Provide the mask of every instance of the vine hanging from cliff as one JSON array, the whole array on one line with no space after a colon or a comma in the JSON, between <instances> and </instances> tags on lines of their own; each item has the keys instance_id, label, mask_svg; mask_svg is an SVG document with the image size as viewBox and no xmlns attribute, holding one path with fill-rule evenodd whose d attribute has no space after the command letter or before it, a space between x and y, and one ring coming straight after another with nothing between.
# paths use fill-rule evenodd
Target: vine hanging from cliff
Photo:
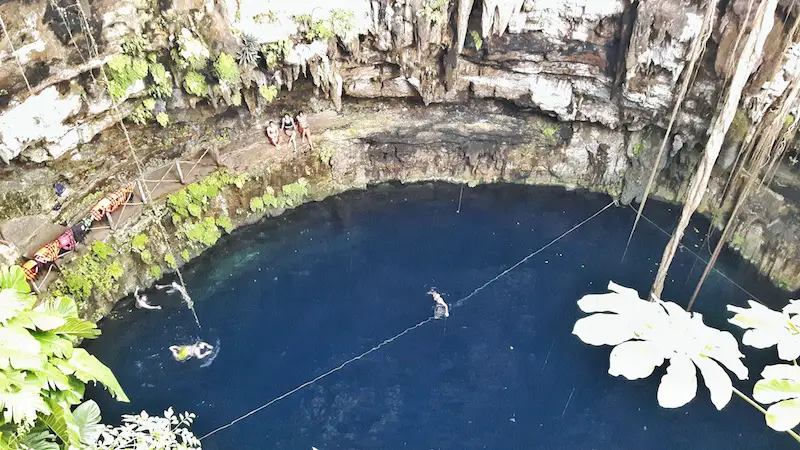
<instances>
[{"instance_id":1,"label":"vine hanging from cliff","mask_svg":"<svg viewBox=\"0 0 800 450\"><path fill-rule=\"evenodd\" d=\"M747 81L763 51L765 41L774 24L777 0L761 0L750 33L736 64L736 69L729 86L722 109L716 115L712 123L702 159L690 183L679 223L665 249L652 290L652 295L660 298L666 279L669 268L691 217L699 205L707 188L712 169L718 157L725 137L734 117Z\"/></svg>"},{"instance_id":2,"label":"vine hanging from cliff","mask_svg":"<svg viewBox=\"0 0 800 450\"><path fill-rule=\"evenodd\" d=\"M663 137L640 204L623 254L623 260L627 251L645 206L648 197L650 193L669 139L674 125L686 94L694 78L697 63L705 47L713 29L716 8L718 0L711 0L707 6L706 13L704 17L700 32L693 45L689 55L689 61L685 73L683 81L675 101L669 123Z\"/></svg>"}]
</instances>

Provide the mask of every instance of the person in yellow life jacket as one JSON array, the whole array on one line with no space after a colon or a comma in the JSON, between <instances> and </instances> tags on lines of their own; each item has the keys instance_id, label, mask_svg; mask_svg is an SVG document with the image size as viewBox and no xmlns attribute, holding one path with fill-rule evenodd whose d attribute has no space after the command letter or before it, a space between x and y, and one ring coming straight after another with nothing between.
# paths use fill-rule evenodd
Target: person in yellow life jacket
<instances>
[{"instance_id":1,"label":"person in yellow life jacket","mask_svg":"<svg viewBox=\"0 0 800 450\"><path fill-rule=\"evenodd\" d=\"M279 133L279 129L277 125L274 121L270 121L267 127L265 128L265 132L270 142L273 146L278 147L281 143L282 139Z\"/></svg>"},{"instance_id":2,"label":"person in yellow life jacket","mask_svg":"<svg viewBox=\"0 0 800 450\"><path fill-rule=\"evenodd\" d=\"M285 114L281 121L281 128L287 136L289 142L293 145L294 151L297 151L296 141L295 126L295 122L289 114Z\"/></svg>"},{"instance_id":3,"label":"person in yellow life jacket","mask_svg":"<svg viewBox=\"0 0 800 450\"><path fill-rule=\"evenodd\" d=\"M198 342L188 345L174 345L169 347L173 357L176 361L183 362L193 358L202 359L210 355L213 351L214 347L207 343L199 340Z\"/></svg>"},{"instance_id":4,"label":"person in yellow life jacket","mask_svg":"<svg viewBox=\"0 0 800 450\"><path fill-rule=\"evenodd\" d=\"M308 143L311 150L313 150L313 144L311 139L309 121L308 123L308 118L304 111L299 111L296 117L296 121L298 130L301 140L306 139Z\"/></svg>"}]
</instances>

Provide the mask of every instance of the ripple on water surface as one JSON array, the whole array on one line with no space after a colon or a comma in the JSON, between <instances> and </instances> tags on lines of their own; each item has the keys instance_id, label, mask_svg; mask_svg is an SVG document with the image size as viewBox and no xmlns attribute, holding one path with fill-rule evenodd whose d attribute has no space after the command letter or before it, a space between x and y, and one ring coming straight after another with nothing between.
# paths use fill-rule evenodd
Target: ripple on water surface
<instances>
[{"instance_id":1,"label":"ripple on water surface","mask_svg":"<svg viewBox=\"0 0 800 450\"><path fill-rule=\"evenodd\" d=\"M424 292L434 286L452 303L607 204L609 197L558 189L506 186L464 189L460 213L456 213L460 187L428 184L411 186L380 186L369 191L344 194L236 232L185 268L184 275L204 329L198 332L192 316L179 301L158 291L148 292L152 303L165 305L162 311L132 311L129 300L120 303L118 318L104 321L102 337L87 346L114 370L133 403L113 403L103 391L91 390L107 419L144 409L156 414L169 406L198 413L194 430L199 436L290 390L431 315L433 302ZM609 279L647 293L668 237L648 222L642 222L623 264L620 260L634 212L627 208L611 208L454 309L449 319L430 322L364 358L203 441L205 449L459 448L677 449L785 448L793 445L790 437L770 431L759 414L735 398L721 413L715 410L702 383L696 399L686 407L670 411L657 407L656 392L661 370L647 380L630 382L607 375L609 349L586 346L570 333L579 313L575 301L588 292L604 292ZM762 299L786 299L727 254L718 265L741 289L716 272L706 283L696 307L712 326L726 327L724 304L743 304L749 297L745 289ZM704 266L691 252L708 255L702 242L708 223L698 220L689 231L684 249L677 254L664 296L685 304ZM220 345L212 364L175 363L167 347L199 338ZM668 230L673 226L678 209L652 201L645 213ZM762 351L746 358L753 379L774 354Z\"/></svg>"}]
</instances>

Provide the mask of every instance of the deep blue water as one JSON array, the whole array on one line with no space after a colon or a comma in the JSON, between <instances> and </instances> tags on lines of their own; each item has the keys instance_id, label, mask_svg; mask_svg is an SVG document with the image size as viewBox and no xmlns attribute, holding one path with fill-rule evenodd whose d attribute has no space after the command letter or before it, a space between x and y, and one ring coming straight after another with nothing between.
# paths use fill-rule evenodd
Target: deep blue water
<instances>
[{"instance_id":1,"label":"deep blue water","mask_svg":"<svg viewBox=\"0 0 800 450\"><path fill-rule=\"evenodd\" d=\"M114 370L133 403L114 403L103 391L91 390L108 420L128 412L159 413L169 406L198 413L194 430L199 436L257 407L432 315L432 302L425 292L434 285L452 303L610 202L606 196L556 189L513 186L465 188L460 213L456 214L459 186L426 184L411 186L380 186L369 191L345 194L235 232L185 268L184 275L204 329L198 332L190 312L174 297L149 290L150 302L164 305L164 311L132 311L130 298L120 304L114 316L102 323L103 335L87 347ZM573 449L788 448L794 440L767 428L761 415L736 397L721 413L716 411L701 383L697 398L685 408L668 411L657 406L656 391L662 371L634 383L607 375L609 349L587 346L570 333L580 313L575 301L588 292L604 292L609 279L647 293L668 236L643 220L623 264L620 260L634 214L630 208L613 207L454 309L449 319L430 322L364 358L203 441L205 449L367 449L390 448L427 449ZM701 241L708 223L697 221L677 256L663 298L686 303L704 266L689 251L709 255ZM725 303L744 304L749 295L715 272L706 283L695 309L706 314L706 323L725 328ZM726 253L717 266L759 299L779 303L787 298ZM172 361L167 346L199 338L219 345L219 353L209 366ZM671 231L679 209L650 201L645 214ZM747 354L752 380L775 355L772 350Z\"/></svg>"}]
</instances>

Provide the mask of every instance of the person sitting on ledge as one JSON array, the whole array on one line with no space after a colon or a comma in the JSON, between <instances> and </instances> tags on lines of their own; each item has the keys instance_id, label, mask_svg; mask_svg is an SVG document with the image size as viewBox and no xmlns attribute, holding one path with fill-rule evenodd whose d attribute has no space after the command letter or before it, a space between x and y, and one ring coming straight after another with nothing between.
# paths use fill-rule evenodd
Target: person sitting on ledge
<instances>
[{"instance_id":1,"label":"person sitting on ledge","mask_svg":"<svg viewBox=\"0 0 800 450\"><path fill-rule=\"evenodd\" d=\"M213 352L214 347L203 341L199 341L190 345L174 345L169 347L174 359L177 361L182 362L186 361L192 358L203 359L208 356Z\"/></svg>"},{"instance_id":2,"label":"person sitting on ledge","mask_svg":"<svg viewBox=\"0 0 800 450\"><path fill-rule=\"evenodd\" d=\"M449 307L438 292L437 293L433 287L428 293L428 294L432 296L436 304L434 311L434 318L439 319L443 317L445 318L449 317Z\"/></svg>"},{"instance_id":3,"label":"person sitting on ledge","mask_svg":"<svg viewBox=\"0 0 800 450\"><path fill-rule=\"evenodd\" d=\"M268 125L265 129L265 132L271 144L278 148L282 141L282 139L279 133L279 129L277 125L274 121L270 121Z\"/></svg>"}]
</instances>

